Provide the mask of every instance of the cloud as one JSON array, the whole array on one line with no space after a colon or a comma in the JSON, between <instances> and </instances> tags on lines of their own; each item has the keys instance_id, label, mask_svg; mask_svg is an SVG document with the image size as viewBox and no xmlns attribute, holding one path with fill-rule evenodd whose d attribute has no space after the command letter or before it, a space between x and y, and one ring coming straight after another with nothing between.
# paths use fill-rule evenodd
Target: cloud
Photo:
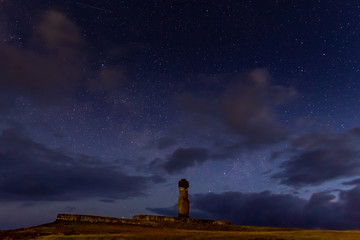
<instances>
[{"instance_id":1,"label":"cloud","mask_svg":"<svg viewBox=\"0 0 360 240\"><path fill-rule=\"evenodd\" d=\"M45 13L42 19L39 23L35 28L34 37L35 44L45 44L44 50L50 51L58 56L62 58L79 58L79 53L81 53L81 49L84 45L84 41L81 36L80 31L77 25L72 22L67 16L62 13L52 10ZM71 60L73 59L66 59Z\"/></svg>"},{"instance_id":2,"label":"cloud","mask_svg":"<svg viewBox=\"0 0 360 240\"><path fill-rule=\"evenodd\" d=\"M360 196L360 187L359 185L354 188L348 191L344 191L340 192L340 200L344 202L343 204L344 206L343 213L344 211L344 221L355 229L359 229L360 217L360 208L359 204Z\"/></svg>"},{"instance_id":3,"label":"cloud","mask_svg":"<svg viewBox=\"0 0 360 240\"><path fill-rule=\"evenodd\" d=\"M246 194L239 192L226 192L222 194L216 194L212 193L195 195L191 206L200 211L203 211L217 218L224 219L224 216L234 223L239 224L273 226L290 226L294 224L294 216L299 215L299 209L304 206L304 201L290 195L274 195L267 191L260 193ZM281 211L279 210L286 208L286 211Z\"/></svg>"},{"instance_id":4,"label":"cloud","mask_svg":"<svg viewBox=\"0 0 360 240\"><path fill-rule=\"evenodd\" d=\"M187 116L191 116L195 125L192 130L196 131L205 127L210 131L214 129L223 128L227 131L228 135L234 135L242 146L251 147L260 147L277 143L287 138L289 133L288 129L283 125L279 123L275 111L276 107L283 105L295 98L297 94L295 89L271 84L269 75L266 70L258 69L237 77L218 94L186 93L177 96L176 100L179 105L185 112ZM211 99L208 95L214 95Z\"/></svg>"},{"instance_id":5,"label":"cloud","mask_svg":"<svg viewBox=\"0 0 360 240\"><path fill-rule=\"evenodd\" d=\"M230 159L235 159L242 150L253 150L266 147L287 139L289 132L285 125L279 124L275 111L276 107L287 103L297 95L295 89L285 87L271 84L267 71L258 69L237 77L228 81L225 76L219 76L218 78L224 81L226 86L217 90L217 94L206 92L186 92L175 97L177 104L184 112L184 119L185 124L181 124L169 135L171 139L178 137L180 138L186 135L196 136L197 140L207 144L208 148L189 147L187 146L176 149L173 153L164 160L158 159L151 163L151 167L160 166L160 162L164 162L162 167L170 174L179 173L190 167L196 166L208 160L215 160L222 161ZM211 80L213 83L216 77L212 76ZM200 81L204 82L204 75Z\"/></svg>"},{"instance_id":6,"label":"cloud","mask_svg":"<svg viewBox=\"0 0 360 240\"><path fill-rule=\"evenodd\" d=\"M209 160L218 161L222 161L228 159L232 157L234 153L230 152L217 152L213 149L204 148L200 147L190 147L186 148L180 147L173 151L165 160L160 158L155 159L149 164L149 168L151 171L155 171L159 169L163 169L169 174L175 174L184 172L188 168L200 165L204 162Z\"/></svg>"},{"instance_id":7,"label":"cloud","mask_svg":"<svg viewBox=\"0 0 360 240\"><path fill-rule=\"evenodd\" d=\"M134 56L133 52L142 50L124 46L102 45L98 48L92 48L91 43L86 40L79 25L68 14L55 10L43 10L49 7L42 4L35 7L31 3L28 7L24 8L25 14L20 15L16 5L10 3L0 10L0 91L0 121L5 114L14 115L30 109L23 106L28 104L38 109L50 109L49 107L62 111L71 105L83 109L85 114L90 114L89 119L93 119L93 115L99 115L99 109L104 112L103 117L109 119L122 113L123 119L132 118L142 110L144 104L137 100L132 99L129 88L124 87L130 79L131 69L135 71L138 65L128 56ZM94 106L94 101L101 105L101 107ZM122 53L116 47L122 47ZM98 57L99 51L103 54ZM98 59L93 59L96 55Z\"/></svg>"},{"instance_id":8,"label":"cloud","mask_svg":"<svg viewBox=\"0 0 360 240\"><path fill-rule=\"evenodd\" d=\"M340 134L332 133L309 133L293 139L289 148L275 154L275 158L280 158L285 157L288 159L280 164L281 171L273 175L272 177L279 180L282 184L299 187L311 185L318 185L327 181L340 178L356 176L360 174L360 149L358 144L360 141L360 132L358 127L345 133Z\"/></svg>"},{"instance_id":9,"label":"cloud","mask_svg":"<svg viewBox=\"0 0 360 240\"><path fill-rule=\"evenodd\" d=\"M20 50L14 47L8 46L6 47L0 47L0 60L5 64L1 64L0 68L0 72L4 77L0 80L3 87L1 91L9 91L35 99L43 103L47 101L53 102L60 98L72 93L79 82L80 76L80 67L62 59L44 55L40 56L32 51Z\"/></svg>"},{"instance_id":10,"label":"cloud","mask_svg":"<svg viewBox=\"0 0 360 240\"><path fill-rule=\"evenodd\" d=\"M33 98L45 104L56 101L74 92L80 83L82 74L82 67L84 63L84 42L81 37L80 31L76 25L65 15L56 11L47 11L35 26L35 30L27 48L23 47L21 48L13 44L4 44L0 46L0 60L2 63L0 66L0 72L1 76L0 83L2 85L1 92L11 92Z\"/></svg>"},{"instance_id":11,"label":"cloud","mask_svg":"<svg viewBox=\"0 0 360 240\"><path fill-rule=\"evenodd\" d=\"M248 73L248 82L244 83L240 82L230 87L221 95L220 100L222 116L224 122L230 130L245 137L245 142L249 145L257 145L277 143L279 141L284 140L287 135L286 129L278 123L273 109L276 105L281 104L296 94L295 90L279 86L270 86L269 77L267 71L263 70L256 70Z\"/></svg>"},{"instance_id":12,"label":"cloud","mask_svg":"<svg viewBox=\"0 0 360 240\"><path fill-rule=\"evenodd\" d=\"M19 96L29 99L46 106L62 103L71 100L77 91L86 89L88 94L106 94L123 87L128 78L127 68L110 62L110 53L96 61L109 62L100 69L99 67L89 66L93 52L84 38L78 25L64 13L55 10L39 11L38 16L29 10L29 19L23 20L32 24L22 24L17 31L21 31L22 45L10 39L17 38L17 32L10 33L11 25L11 16L10 12L0 18L0 37L6 39L0 46L0 76L0 86L1 84L0 95L4 100L0 100L0 111L9 111ZM16 13L14 6L8 11ZM18 18L25 19L24 15ZM112 48L107 46L103 48Z\"/></svg>"},{"instance_id":13,"label":"cloud","mask_svg":"<svg viewBox=\"0 0 360 240\"><path fill-rule=\"evenodd\" d=\"M158 139L157 138L156 145L157 149L161 150L164 149L168 148L177 144L175 140L172 138L167 137L163 137Z\"/></svg>"},{"instance_id":14,"label":"cloud","mask_svg":"<svg viewBox=\"0 0 360 240\"><path fill-rule=\"evenodd\" d=\"M52 201L72 200L93 197L98 197L102 199L123 199L140 195L144 195L144 190L148 189L152 183L160 182L158 177L132 176L122 172L120 168L106 163L97 158L84 155L73 154L51 149L26 137L18 130L12 128L8 128L1 133L0 138L0 201L29 201L33 200Z\"/></svg>"},{"instance_id":15,"label":"cloud","mask_svg":"<svg viewBox=\"0 0 360 240\"><path fill-rule=\"evenodd\" d=\"M203 162L209 159L209 153L208 149L204 148L200 148L193 147L189 148L179 148L174 151L168 158L167 160L164 164L164 168L169 174L181 172L185 169L189 167L194 166Z\"/></svg>"},{"instance_id":16,"label":"cloud","mask_svg":"<svg viewBox=\"0 0 360 240\"><path fill-rule=\"evenodd\" d=\"M178 144L176 140L172 137L167 136L163 136L156 139L150 140L146 147L147 148L151 149L152 148L159 150L165 150L177 145Z\"/></svg>"},{"instance_id":17,"label":"cloud","mask_svg":"<svg viewBox=\"0 0 360 240\"><path fill-rule=\"evenodd\" d=\"M127 73L126 72L124 68L114 67L107 67L109 68L104 68L99 72L95 78L91 79L88 83L88 89L93 92L103 91L107 92L111 92L112 91L117 90L124 85L124 84L128 79Z\"/></svg>"},{"instance_id":18,"label":"cloud","mask_svg":"<svg viewBox=\"0 0 360 240\"><path fill-rule=\"evenodd\" d=\"M227 192L218 194L214 193L200 194L190 195L190 201L191 206L190 213L191 217L204 217L215 219L221 219L230 221L234 224L245 225L285 227L317 228L330 229L359 229L360 223L360 209L358 202L360 199L360 188L356 187L347 191L340 191L338 201L332 193L324 192L314 193L308 201L304 199L288 194L274 194L268 191L257 193ZM176 205L169 208L149 208L149 210L159 214L168 214L172 215L176 214Z\"/></svg>"},{"instance_id":19,"label":"cloud","mask_svg":"<svg viewBox=\"0 0 360 240\"><path fill-rule=\"evenodd\" d=\"M343 184L346 185L360 185L360 178L356 178L356 179L349 181L344 182Z\"/></svg>"}]
</instances>

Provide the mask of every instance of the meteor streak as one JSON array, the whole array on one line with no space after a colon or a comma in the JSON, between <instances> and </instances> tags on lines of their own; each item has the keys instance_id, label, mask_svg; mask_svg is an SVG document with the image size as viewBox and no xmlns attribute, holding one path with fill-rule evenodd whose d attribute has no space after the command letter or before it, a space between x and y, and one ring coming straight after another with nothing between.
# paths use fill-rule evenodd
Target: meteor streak
<instances>
[{"instance_id":1,"label":"meteor streak","mask_svg":"<svg viewBox=\"0 0 360 240\"><path fill-rule=\"evenodd\" d=\"M106 12L111 13L112 13L112 11L107 9L101 8L94 6L79 2L77 2L75 3L81 6L86 8L90 8Z\"/></svg>"}]
</instances>

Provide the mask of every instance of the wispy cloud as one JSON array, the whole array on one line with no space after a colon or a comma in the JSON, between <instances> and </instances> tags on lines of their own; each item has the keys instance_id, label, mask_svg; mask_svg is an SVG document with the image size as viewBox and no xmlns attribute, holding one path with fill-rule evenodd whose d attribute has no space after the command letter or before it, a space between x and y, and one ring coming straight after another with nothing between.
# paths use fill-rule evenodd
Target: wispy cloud
<instances>
[{"instance_id":1,"label":"wispy cloud","mask_svg":"<svg viewBox=\"0 0 360 240\"><path fill-rule=\"evenodd\" d=\"M275 179L280 180L280 183L292 186L309 186L318 185L327 181L342 178L356 176L360 175L360 151L359 147L360 137L360 128L356 128L344 133L311 133L302 135L293 139L290 144L290 147L282 151L276 153L275 158L285 158L286 160L280 164L281 171L271 176Z\"/></svg>"},{"instance_id":2,"label":"wispy cloud","mask_svg":"<svg viewBox=\"0 0 360 240\"><path fill-rule=\"evenodd\" d=\"M0 201L7 201L13 200L22 201L40 200L45 201L58 201L97 197L104 199L123 199L136 196L144 195L145 190L149 188L152 183L162 181L160 177L131 176L123 172L119 166L111 165L95 157L70 153L59 150L55 150L34 141L12 127L3 131L0 136L0 171L1 175L0 182Z\"/></svg>"}]
</instances>

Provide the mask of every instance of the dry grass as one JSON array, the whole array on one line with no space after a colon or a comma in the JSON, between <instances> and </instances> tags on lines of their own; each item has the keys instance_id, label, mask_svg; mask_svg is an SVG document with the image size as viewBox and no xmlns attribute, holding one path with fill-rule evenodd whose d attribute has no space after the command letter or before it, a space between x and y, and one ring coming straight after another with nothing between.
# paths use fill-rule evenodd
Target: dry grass
<instances>
[{"instance_id":1,"label":"dry grass","mask_svg":"<svg viewBox=\"0 0 360 240\"><path fill-rule=\"evenodd\" d=\"M321 231L298 231L290 233L286 232L263 232L259 233L247 232L222 232L200 231L176 231L178 232L166 233L155 232L144 234L138 234L134 233L130 234L82 234L74 236L49 236L37 238L43 240L58 240L73 239L96 240L105 240L132 239L136 240L141 239L187 239L191 240L206 239L223 239L264 240L313 240L353 240L360 238L360 234L357 232L330 232L332 233Z\"/></svg>"},{"instance_id":2,"label":"dry grass","mask_svg":"<svg viewBox=\"0 0 360 240\"><path fill-rule=\"evenodd\" d=\"M334 231L316 230L294 229L258 227L230 226L230 228L221 230L222 229L211 230L207 226L205 230L198 226L189 226L188 229L180 228L177 226L171 226L156 227L120 224L99 224L77 223L53 223L25 229L20 229L0 232L0 239L27 239L50 240L80 239L89 240L109 240L132 239L136 240L145 239L157 239L161 240L166 239L188 239L192 240L203 239L225 239L260 240L341 240L353 240L360 239L360 231Z\"/></svg>"}]
</instances>

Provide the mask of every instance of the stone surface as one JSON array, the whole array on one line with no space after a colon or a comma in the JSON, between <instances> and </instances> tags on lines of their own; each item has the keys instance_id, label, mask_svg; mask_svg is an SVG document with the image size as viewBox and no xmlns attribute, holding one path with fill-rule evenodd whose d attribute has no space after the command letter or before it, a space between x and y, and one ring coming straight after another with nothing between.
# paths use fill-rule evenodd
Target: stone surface
<instances>
[{"instance_id":1,"label":"stone surface","mask_svg":"<svg viewBox=\"0 0 360 240\"><path fill-rule=\"evenodd\" d=\"M192 224L203 224L222 225L230 225L231 223L227 221L214 220L206 219L186 218L172 217L166 216L146 215L136 215L132 218L135 220L144 220L148 221L165 222L180 222Z\"/></svg>"},{"instance_id":2,"label":"stone surface","mask_svg":"<svg viewBox=\"0 0 360 240\"><path fill-rule=\"evenodd\" d=\"M171 217L167 216L145 215L135 215L132 219L120 218L106 217L87 215L63 214L58 214L56 220L56 221L77 222L100 223L126 224L137 225L143 225L160 226L164 224L178 223L192 225L230 225L230 222L226 221L214 220L205 219L185 218Z\"/></svg>"},{"instance_id":3,"label":"stone surface","mask_svg":"<svg viewBox=\"0 0 360 240\"><path fill-rule=\"evenodd\" d=\"M188 192L187 188L189 187L189 182L185 179L181 179L178 183L179 190L178 209L178 217L185 218L189 218L190 203L188 199Z\"/></svg>"},{"instance_id":4,"label":"stone surface","mask_svg":"<svg viewBox=\"0 0 360 240\"><path fill-rule=\"evenodd\" d=\"M79 222L99 223L117 223L134 224L135 222L130 219L120 218L106 217L87 215L67 214L58 214L56 220L57 221Z\"/></svg>"},{"instance_id":5,"label":"stone surface","mask_svg":"<svg viewBox=\"0 0 360 240\"><path fill-rule=\"evenodd\" d=\"M189 188L189 182L185 179L181 179L178 183L178 187L181 188L179 187L187 188L185 189Z\"/></svg>"}]
</instances>

